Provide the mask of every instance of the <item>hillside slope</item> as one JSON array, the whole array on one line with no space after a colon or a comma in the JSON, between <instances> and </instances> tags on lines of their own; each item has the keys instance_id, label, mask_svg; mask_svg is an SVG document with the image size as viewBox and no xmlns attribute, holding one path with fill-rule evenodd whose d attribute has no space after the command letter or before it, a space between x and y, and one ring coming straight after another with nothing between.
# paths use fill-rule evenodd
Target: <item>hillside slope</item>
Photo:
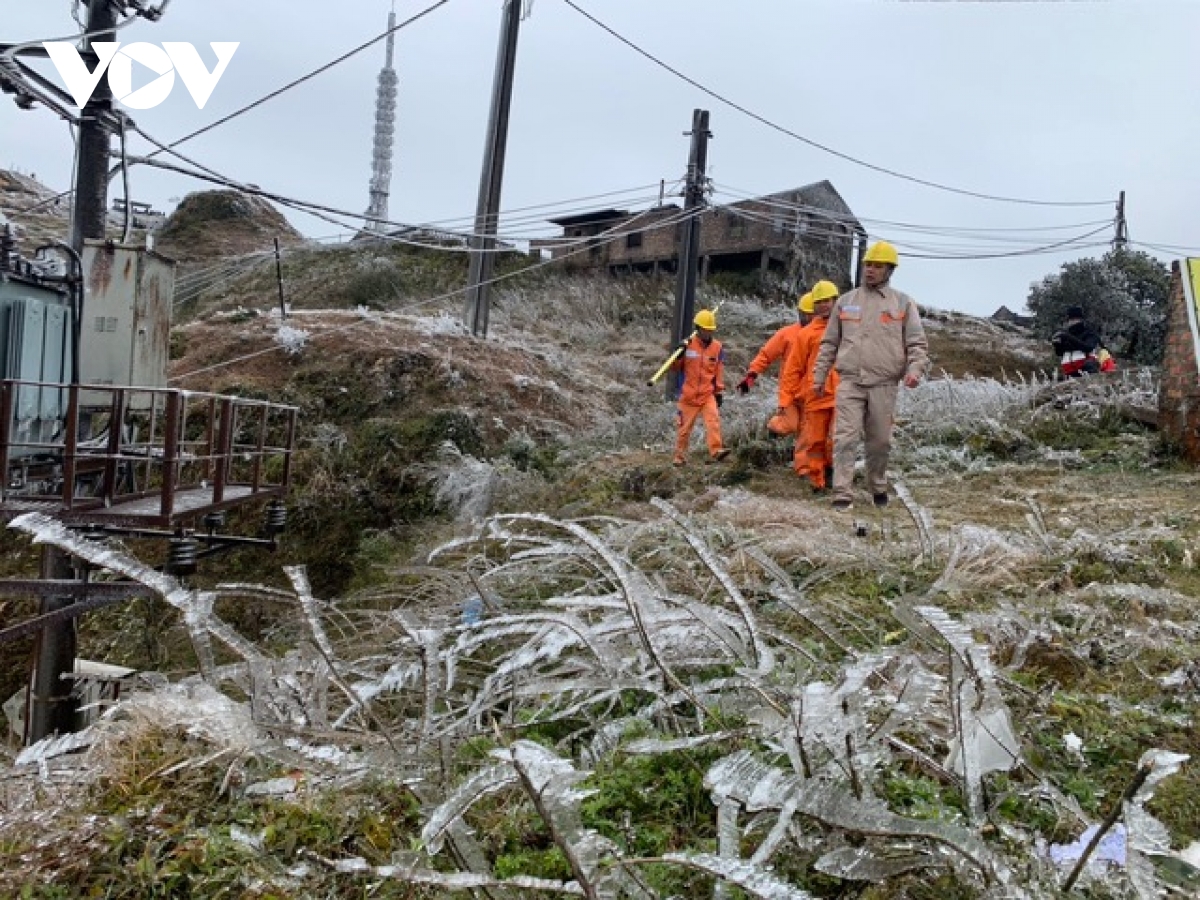
<instances>
[{"instance_id":1,"label":"hillside slope","mask_svg":"<svg viewBox=\"0 0 1200 900\"><path fill-rule=\"evenodd\" d=\"M275 238L285 247L303 243L303 238L274 206L261 198L231 190L214 190L191 193L185 196L168 218L157 237L159 249L166 255L182 263L194 263L271 249Z\"/></svg>"},{"instance_id":2,"label":"hillside slope","mask_svg":"<svg viewBox=\"0 0 1200 900\"><path fill-rule=\"evenodd\" d=\"M98 735L84 768L49 760L58 791L48 797L39 765L11 766L0 801L0 842L19 863L0 874L0 892L34 886L32 896L139 896L124 874L135 861L146 883L172 883L196 896L349 896L438 897L466 882L508 897L544 890L604 897L713 897L716 875L750 896L776 898L1055 898L1066 875L1048 856L1103 819L1144 762L1163 779L1132 801L1122 834L1123 863L1089 867L1088 897L1196 895L1200 874L1183 856L1200 841L1200 774L1171 755L1200 753L1193 720L1200 688L1198 475L1180 468L1154 434L1121 415L1124 404L1151 405L1157 390L1153 371L1054 385L1031 374L1051 362L1037 342L986 321L928 310L936 377L902 396L893 469L898 497L886 510L836 514L790 473L788 447L765 436L775 382L765 377L748 397L730 396L720 412L733 456L723 465L670 466L673 406L644 382L662 358L671 287L667 282L566 280L537 271L499 283L488 340L470 339L459 325L461 257L371 246L290 251L284 275L293 311L281 319L270 274L242 272L196 300L192 318L176 328L172 377L180 387L285 399L303 409L291 531L280 556L207 572L164 603L89 618L83 647L117 663L206 676L148 687ZM764 339L793 313L752 297L702 296L717 302L732 384Z\"/></svg>"}]
</instances>

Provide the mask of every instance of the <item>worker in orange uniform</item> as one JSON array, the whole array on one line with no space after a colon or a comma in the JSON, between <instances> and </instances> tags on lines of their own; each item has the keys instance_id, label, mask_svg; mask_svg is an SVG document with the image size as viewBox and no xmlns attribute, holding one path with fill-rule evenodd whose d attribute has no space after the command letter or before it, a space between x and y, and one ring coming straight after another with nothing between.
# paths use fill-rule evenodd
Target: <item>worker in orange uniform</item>
<instances>
[{"instance_id":1,"label":"worker in orange uniform","mask_svg":"<svg viewBox=\"0 0 1200 900\"><path fill-rule=\"evenodd\" d=\"M815 493L823 493L827 488L827 474L833 466L832 431L836 393L839 377L836 371L831 371L820 393L814 390L813 373L820 347L834 302L840 294L837 285L823 279L813 286L809 296L814 307L814 319L802 332L786 363L781 379L801 384L798 394L804 411L793 468L800 477L807 477Z\"/></svg>"},{"instance_id":2,"label":"worker in orange uniform","mask_svg":"<svg viewBox=\"0 0 1200 900\"><path fill-rule=\"evenodd\" d=\"M799 454L799 436L803 410L800 401L800 371L796 371L789 377L787 363L802 331L812 318L813 304L811 294L801 296L797 309L799 321L780 328L766 342L749 366L746 376L737 384L736 390L745 396L754 386L757 379L776 362L780 361L780 378L777 396L778 404L776 412L767 423L768 430L775 436L795 435L797 439L796 453Z\"/></svg>"},{"instance_id":3,"label":"worker in orange uniform","mask_svg":"<svg viewBox=\"0 0 1200 900\"><path fill-rule=\"evenodd\" d=\"M710 461L715 462L723 459L731 452L722 444L719 411L724 391L724 352L721 342L715 339L716 323L715 314L710 310L702 310L694 316L695 334L681 345L683 351L671 370L682 377L677 416L677 437L673 464L680 467L685 464L691 432L698 418L703 418Z\"/></svg>"}]
</instances>

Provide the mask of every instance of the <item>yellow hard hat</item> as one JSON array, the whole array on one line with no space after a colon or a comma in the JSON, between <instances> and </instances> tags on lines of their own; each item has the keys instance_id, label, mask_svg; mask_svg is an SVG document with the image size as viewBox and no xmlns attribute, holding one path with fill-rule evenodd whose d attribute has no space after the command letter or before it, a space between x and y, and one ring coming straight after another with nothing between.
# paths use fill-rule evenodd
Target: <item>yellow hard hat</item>
<instances>
[{"instance_id":1,"label":"yellow hard hat","mask_svg":"<svg viewBox=\"0 0 1200 900\"><path fill-rule=\"evenodd\" d=\"M835 299L839 296L840 292L837 286L829 280L821 280L814 285L811 292L812 301L814 304L822 301Z\"/></svg>"},{"instance_id":2,"label":"yellow hard hat","mask_svg":"<svg viewBox=\"0 0 1200 900\"><path fill-rule=\"evenodd\" d=\"M896 267L899 263L899 256L894 246L886 241L879 241L872 245L867 251L863 258L863 263L872 263L889 264Z\"/></svg>"},{"instance_id":3,"label":"yellow hard hat","mask_svg":"<svg viewBox=\"0 0 1200 900\"><path fill-rule=\"evenodd\" d=\"M717 329L715 314L710 310L705 309L698 312L694 318L694 325L698 328L713 331Z\"/></svg>"},{"instance_id":4,"label":"yellow hard hat","mask_svg":"<svg viewBox=\"0 0 1200 900\"><path fill-rule=\"evenodd\" d=\"M812 292L804 294L800 299L798 305L798 310L802 313L811 314L815 312L815 305Z\"/></svg>"}]
</instances>

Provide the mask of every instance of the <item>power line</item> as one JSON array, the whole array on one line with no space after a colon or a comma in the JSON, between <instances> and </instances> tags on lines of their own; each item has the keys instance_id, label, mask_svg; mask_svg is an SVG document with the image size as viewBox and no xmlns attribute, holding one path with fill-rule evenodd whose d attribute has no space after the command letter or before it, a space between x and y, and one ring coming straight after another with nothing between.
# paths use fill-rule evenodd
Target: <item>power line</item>
<instances>
[{"instance_id":1,"label":"power line","mask_svg":"<svg viewBox=\"0 0 1200 900\"><path fill-rule=\"evenodd\" d=\"M1037 255L1064 250L1069 248L1082 249L1097 246L1106 246L1106 241L1089 244L1081 243L1087 239L1095 236L1109 227L1107 222L1104 226L1086 234L1082 234L1066 240L1028 249L1003 252L976 254L944 255L924 254L917 252L906 252L906 257L934 260L984 260Z\"/></svg>"},{"instance_id":2,"label":"power line","mask_svg":"<svg viewBox=\"0 0 1200 900\"><path fill-rule=\"evenodd\" d=\"M224 124L264 104L299 85L304 83L386 39L391 35L415 23L450 2L452 0L438 0L427 8L334 59L233 112L168 144L167 150L176 147Z\"/></svg>"},{"instance_id":3,"label":"power line","mask_svg":"<svg viewBox=\"0 0 1200 900\"><path fill-rule=\"evenodd\" d=\"M232 188L254 196L259 196L343 227L348 227L345 223L329 216L338 216L358 221L375 220L365 214L300 199L250 186L229 177L173 149L134 124L133 130L162 151L177 158L198 171L188 169L148 157L133 158L133 161L177 172L191 177ZM485 252L498 253L510 252L512 247L496 247L485 251L473 250L469 247L427 243L409 239L397 234L386 235L374 233L373 237L384 237L388 240L418 248L463 253ZM591 238L585 237L558 240L559 247L585 243ZM389 225L405 230L414 230L414 225L384 220L382 224ZM467 241L468 235L455 235L459 239Z\"/></svg>"},{"instance_id":4,"label":"power line","mask_svg":"<svg viewBox=\"0 0 1200 900\"><path fill-rule=\"evenodd\" d=\"M1129 243L1138 246L1150 248L1169 255L1173 255L1181 253L1189 253L1200 254L1200 247L1168 244L1159 244L1154 242L1130 240Z\"/></svg>"},{"instance_id":5,"label":"power line","mask_svg":"<svg viewBox=\"0 0 1200 900\"><path fill-rule=\"evenodd\" d=\"M860 159L816 141L778 124L713 90L652 54L618 32L585 10L572 0L561 0L568 6L619 41L650 61L717 101L776 131L814 148L854 164L889 176L946 192L992 201L1039 206L1076 207L1110 205L1113 201L1049 201L996 195L959 188L910 175Z\"/></svg>"},{"instance_id":6,"label":"power line","mask_svg":"<svg viewBox=\"0 0 1200 900\"><path fill-rule=\"evenodd\" d=\"M612 229L592 237L592 243L555 258L541 261L532 265L490 279L491 284L517 277L559 262L566 258L589 251L592 246L600 246L625 238L624 232L613 234ZM177 382L192 377L282 350L281 344L270 347L175 376L168 381ZM465 294L471 287L464 287L418 301L403 308L408 311ZM649 226L645 230L671 227L699 213L695 211L682 211L679 215ZM345 332L374 320L365 319L313 335L313 340Z\"/></svg>"},{"instance_id":7,"label":"power line","mask_svg":"<svg viewBox=\"0 0 1200 900\"><path fill-rule=\"evenodd\" d=\"M961 253L937 253L905 252L905 257L935 260L985 260L1054 252L1073 247L1081 249L1097 246L1083 242L1109 228L1111 223L1105 222L1093 231L1077 235L1062 241L1005 252L976 252L974 247L960 247ZM775 224L770 215L747 210L737 207L717 207L724 211L752 221L767 224ZM842 231L810 227L806 234L815 237L849 239L849 235ZM918 250L951 250L953 245L939 246L911 243L894 238L893 243L900 247L909 247Z\"/></svg>"},{"instance_id":8,"label":"power line","mask_svg":"<svg viewBox=\"0 0 1200 900\"><path fill-rule=\"evenodd\" d=\"M153 152L150 156L156 156L161 152L165 152L227 123L323 73L380 42L385 40L391 35L411 25L450 2L452 0L438 0L432 5L336 58L223 117L179 138L160 150ZM16 215L32 212L53 201L67 196L72 192L68 191L18 211ZM75 35L61 40L75 40L79 35Z\"/></svg>"},{"instance_id":9,"label":"power line","mask_svg":"<svg viewBox=\"0 0 1200 900\"><path fill-rule=\"evenodd\" d=\"M859 216L852 214L841 214L824 208L791 201L774 194L763 195L721 184L716 186L718 194L727 194L740 200L752 200L771 207L809 213L844 224L861 223L939 234L968 236L973 235L1061 231L1072 230L1112 223L1112 219L1091 220L1086 222L1054 225L995 227L921 224Z\"/></svg>"}]
</instances>

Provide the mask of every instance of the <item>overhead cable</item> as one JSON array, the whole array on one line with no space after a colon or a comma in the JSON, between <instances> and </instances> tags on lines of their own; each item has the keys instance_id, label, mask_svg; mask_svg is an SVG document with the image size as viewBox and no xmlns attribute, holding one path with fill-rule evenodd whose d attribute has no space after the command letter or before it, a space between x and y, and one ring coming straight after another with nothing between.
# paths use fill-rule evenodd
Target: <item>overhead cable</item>
<instances>
[{"instance_id":1,"label":"overhead cable","mask_svg":"<svg viewBox=\"0 0 1200 900\"><path fill-rule=\"evenodd\" d=\"M384 41L391 35L415 23L452 1L450 0L438 0L426 8L369 40L346 52L338 57L225 116L194 131L170 143L167 148L176 147L216 128L262 105L292 89L331 69L380 42Z\"/></svg>"},{"instance_id":2,"label":"overhead cable","mask_svg":"<svg viewBox=\"0 0 1200 900\"><path fill-rule=\"evenodd\" d=\"M864 168L899 179L946 192L991 201L1040 206L1075 207L1112 205L1112 200L1078 201L1054 201L1004 196L969 190L910 175L863 160L802 135L759 114L708 87L652 54L595 17L572 0L561 0L568 6L619 41L653 63L715 100L774 130L809 146Z\"/></svg>"},{"instance_id":3,"label":"overhead cable","mask_svg":"<svg viewBox=\"0 0 1200 900\"><path fill-rule=\"evenodd\" d=\"M551 259L542 261L515 271L495 276L486 282L492 285L560 262L566 258L589 251L592 246L600 246L625 238L625 233L614 233L610 230L593 237L592 244ZM172 377L169 382L178 382L194 376L223 368L281 350L283 346L279 344ZM471 285L421 300L404 307L404 311L410 311L465 294L471 289ZM671 227L700 213L702 209L682 210L679 216L645 227L647 231L667 227ZM343 333L374 321L373 319L361 319L347 325L317 333L311 339L316 340L336 334ZM644 214L639 212L634 219Z\"/></svg>"},{"instance_id":4,"label":"overhead cable","mask_svg":"<svg viewBox=\"0 0 1200 900\"><path fill-rule=\"evenodd\" d=\"M174 148L214 129L264 104L286 92L306 82L384 40L389 36L411 25L450 2L452 0L439 0L428 7L340 56L221 118L202 127L168 144L167 148ZM71 195L69 191L14 212L18 214L32 212L53 201ZM78 39L78 34L60 40L72 41ZM131 19L119 24L117 28L123 27L135 19ZM156 156L165 150L156 150L150 156Z\"/></svg>"},{"instance_id":5,"label":"overhead cable","mask_svg":"<svg viewBox=\"0 0 1200 900\"><path fill-rule=\"evenodd\" d=\"M938 233L970 235L993 233L1066 231L1112 223L1114 218L1101 219L1069 224L996 227L924 224L857 216L853 214L842 214L825 208L788 200L776 194L758 194L719 183L716 187L717 194L727 194L741 201L756 201L766 206L809 213L849 224L855 222L895 228Z\"/></svg>"}]
</instances>

